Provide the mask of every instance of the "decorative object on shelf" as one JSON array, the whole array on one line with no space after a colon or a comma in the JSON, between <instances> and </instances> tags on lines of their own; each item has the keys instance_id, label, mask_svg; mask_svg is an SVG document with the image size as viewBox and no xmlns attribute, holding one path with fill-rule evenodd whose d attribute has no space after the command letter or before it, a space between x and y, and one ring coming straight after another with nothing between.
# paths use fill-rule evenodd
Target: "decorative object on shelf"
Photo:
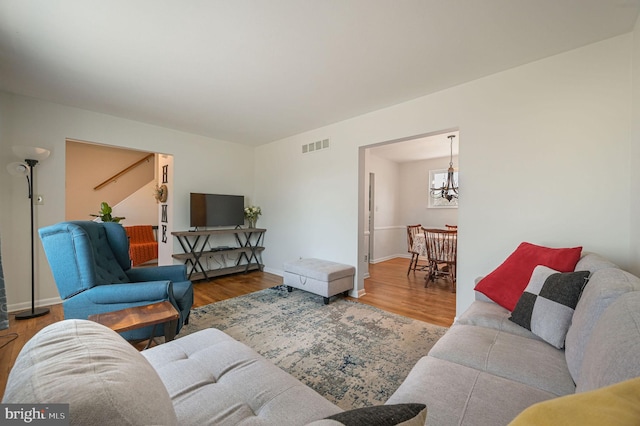
<instances>
[{"instance_id":1,"label":"decorative object on shelf","mask_svg":"<svg viewBox=\"0 0 640 426\"><path fill-rule=\"evenodd\" d=\"M41 316L49 313L49 308L35 308L35 278L34 255L35 248L34 245L34 221L33 170L40 160L42 161L49 157L50 151L44 148L21 146L14 146L12 148L15 155L19 158L24 159L24 163L20 162L16 162L10 163L7 167L8 172L15 176L22 176L26 177L28 188L28 197L30 202L31 224L31 309L27 311L17 313L15 317L18 320L27 319Z\"/></svg>"},{"instance_id":2,"label":"decorative object on shelf","mask_svg":"<svg viewBox=\"0 0 640 426\"><path fill-rule=\"evenodd\" d=\"M126 217L117 217L112 216L112 209L107 202L101 202L101 209L99 214L91 214L92 217L100 218L102 222L114 222L118 223Z\"/></svg>"},{"instance_id":3,"label":"decorative object on shelf","mask_svg":"<svg viewBox=\"0 0 640 426\"><path fill-rule=\"evenodd\" d=\"M255 228L258 217L262 214L261 212L261 208L258 206L247 206L249 207L245 207L244 212L245 217L247 220L249 225L247 226L250 228Z\"/></svg>"},{"instance_id":4,"label":"decorative object on shelf","mask_svg":"<svg viewBox=\"0 0 640 426\"><path fill-rule=\"evenodd\" d=\"M163 203L167 201L168 195L168 190L167 185L163 184L159 186L157 184L154 193L154 198L155 198L157 202Z\"/></svg>"},{"instance_id":5,"label":"decorative object on shelf","mask_svg":"<svg viewBox=\"0 0 640 426\"><path fill-rule=\"evenodd\" d=\"M454 199L458 199L458 183L456 179L456 173L453 167L453 139L456 135L449 135L448 137L450 141L450 161L447 173L446 182L443 181L442 185L439 187L430 187L430 193L431 197L437 197L445 199L450 202ZM430 182L435 186L435 182Z\"/></svg>"}]
</instances>

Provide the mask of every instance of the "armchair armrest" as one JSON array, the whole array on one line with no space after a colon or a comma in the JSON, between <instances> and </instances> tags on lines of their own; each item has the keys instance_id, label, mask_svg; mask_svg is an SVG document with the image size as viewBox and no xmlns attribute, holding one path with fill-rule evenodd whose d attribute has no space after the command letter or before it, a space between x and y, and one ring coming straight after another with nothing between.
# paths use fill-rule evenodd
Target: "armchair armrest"
<instances>
[{"instance_id":1,"label":"armchair armrest","mask_svg":"<svg viewBox=\"0 0 640 426\"><path fill-rule=\"evenodd\" d=\"M160 300L168 300L174 302L173 289L171 281L152 281L154 282L131 283L104 285L97 286L85 291L85 296L92 302L96 304L113 304L128 303L147 302L151 303Z\"/></svg>"},{"instance_id":2,"label":"armchair armrest","mask_svg":"<svg viewBox=\"0 0 640 426\"><path fill-rule=\"evenodd\" d=\"M132 282L159 281L168 280L175 282L187 281L186 269L186 265L167 265L169 266L148 267L132 268L126 271L127 275Z\"/></svg>"}]
</instances>

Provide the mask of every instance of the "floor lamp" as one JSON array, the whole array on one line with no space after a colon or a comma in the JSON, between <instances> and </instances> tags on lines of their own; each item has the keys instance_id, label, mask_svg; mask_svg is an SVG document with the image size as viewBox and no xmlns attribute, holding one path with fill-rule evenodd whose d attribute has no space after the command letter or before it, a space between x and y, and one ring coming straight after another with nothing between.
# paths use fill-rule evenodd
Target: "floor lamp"
<instances>
[{"instance_id":1,"label":"floor lamp","mask_svg":"<svg viewBox=\"0 0 640 426\"><path fill-rule=\"evenodd\" d=\"M28 195L30 203L31 222L31 308L30 310L17 313L15 317L18 320L27 319L41 316L49 313L49 308L35 308L35 277L34 258L35 254L34 237L34 207L33 184L33 170L39 161L46 159L50 154L49 150L42 148L22 146L15 146L12 148L15 155L24 159L24 162L16 162L12 163L7 166L9 173L15 176L22 176L26 177L28 186Z\"/></svg>"}]
</instances>

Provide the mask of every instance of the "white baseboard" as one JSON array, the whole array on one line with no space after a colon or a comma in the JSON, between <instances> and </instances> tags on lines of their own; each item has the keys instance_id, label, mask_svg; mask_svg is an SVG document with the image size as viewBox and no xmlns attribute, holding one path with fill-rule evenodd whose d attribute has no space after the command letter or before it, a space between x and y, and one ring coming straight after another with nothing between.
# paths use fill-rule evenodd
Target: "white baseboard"
<instances>
[{"instance_id":1,"label":"white baseboard","mask_svg":"<svg viewBox=\"0 0 640 426\"><path fill-rule=\"evenodd\" d=\"M358 298L362 297L367 294L366 293L365 289L359 289L355 294L352 290L349 294L351 297Z\"/></svg>"},{"instance_id":2,"label":"white baseboard","mask_svg":"<svg viewBox=\"0 0 640 426\"><path fill-rule=\"evenodd\" d=\"M393 255L387 256L380 258L372 259L370 262L374 264L397 258L404 258L409 259L412 257L408 254L397 254Z\"/></svg>"},{"instance_id":3,"label":"white baseboard","mask_svg":"<svg viewBox=\"0 0 640 426\"><path fill-rule=\"evenodd\" d=\"M30 300L29 302L24 302L8 305L7 306L7 311L10 313L28 310L32 309ZM62 303L61 297L56 297L54 298L44 299L35 301L35 307L44 307Z\"/></svg>"},{"instance_id":4,"label":"white baseboard","mask_svg":"<svg viewBox=\"0 0 640 426\"><path fill-rule=\"evenodd\" d=\"M283 270L270 268L265 266L262 271L283 277L284 273Z\"/></svg>"}]
</instances>

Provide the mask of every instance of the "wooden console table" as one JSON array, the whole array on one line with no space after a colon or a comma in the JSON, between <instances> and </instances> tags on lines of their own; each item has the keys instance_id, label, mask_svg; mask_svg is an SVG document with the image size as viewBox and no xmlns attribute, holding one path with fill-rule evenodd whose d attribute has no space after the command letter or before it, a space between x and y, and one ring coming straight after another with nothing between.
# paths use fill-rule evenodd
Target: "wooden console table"
<instances>
[{"instance_id":1,"label":"wooden console table","mask_svg":"<svg viewBox=\"0 0 640 426\"><path fill-rule=\"evenodd\" d=\"M173 254L173 258L180 260L187 265L189 279L193 281L212 278L217 276L263 269L261 254L264 249L263 244L266 229L254 228L238 228L236 229L221 229L172 232L183 249L184 253ZM211 257L235 255L234 265L211 269L204 266L203 261ZM235 239L235 247L212 247L215 237L234 235Z\"/></svg>"}]
</instances>

